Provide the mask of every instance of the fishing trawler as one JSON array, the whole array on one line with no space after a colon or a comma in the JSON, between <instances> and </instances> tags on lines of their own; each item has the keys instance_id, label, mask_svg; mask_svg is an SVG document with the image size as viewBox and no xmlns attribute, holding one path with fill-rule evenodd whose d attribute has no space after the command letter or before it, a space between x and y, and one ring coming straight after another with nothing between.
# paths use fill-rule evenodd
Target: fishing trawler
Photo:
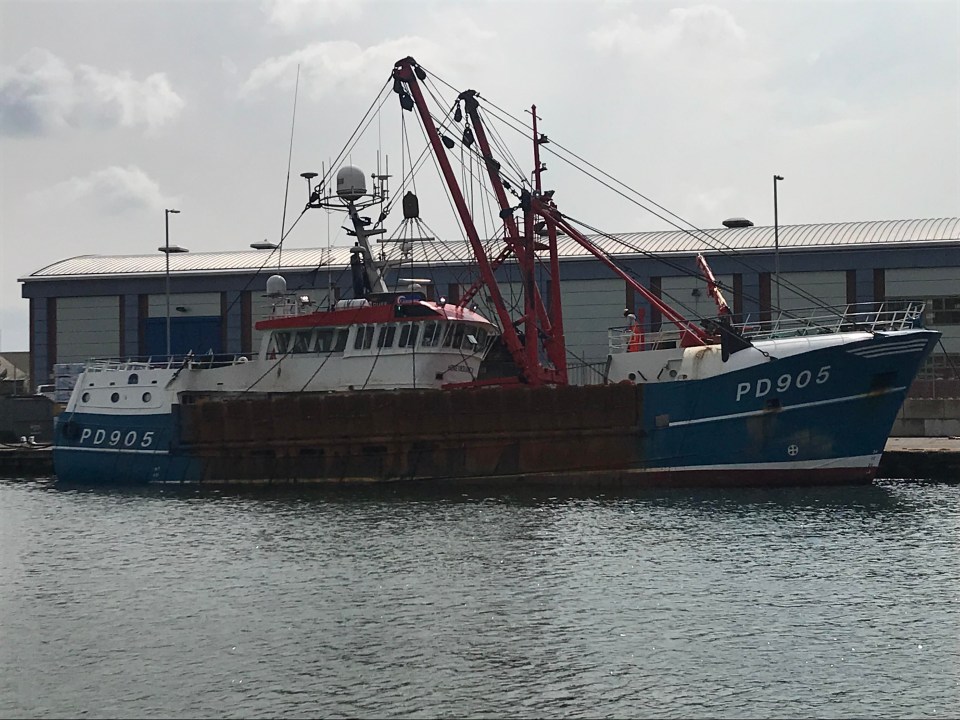
<instances>
[{"instance_id":1,"label":"fishing trawler","mask_svg":"<svg viewBox=\"0 0 960 720\"><path fill-rule=\"evenodd\" d=\"M852 306L745 322L732 314L705 259L699 258L699 275L717 306L717 316L691 321L625 272L556 205L553 191L542 188L540 146L548 142L532 112L534 171L529 178L513 176L489 138L479 95L468 89L438 113L428 105L422 85L429 75L410 57L392 68L392 88L403 110L417 114L477 266L477 281L455 302L429 301L412 278L405 287L389 291L385 278L391 263L374 255L369 238L383 232L384 211L375 223L358 213L377 198L366 191L363 172L348 166L337 171L335 192L326 193L328 177L311 190L307 208L336 206L348 214L356 241L351 262L355 297L319 312L307 298L288 294L282 276L269 277L266 293L275 299L273 315L256 326L265 333L257 357L165 359L161 362L89 361L55 427L54 465L59 480L78 482L305 483L410 481L567 484L582 487L613 487L870 482L895 418L917 370L940 336L922 325L923 304ZM636 323L611 329L604 382L573 386L568 379L557 237L563 233L609 268L673 326L653 333ZM484 241L453 165L453 126L462 126L459 155L472 158L485 176L501 224L496 242ZM522 277L523 305L518 317L505 302L496 271L509 262ZM508 357L514 373L491 378L481 366L494 345ZM481 290L489 302L489 319L473 302Z\"/></svg>"}]
</instances>

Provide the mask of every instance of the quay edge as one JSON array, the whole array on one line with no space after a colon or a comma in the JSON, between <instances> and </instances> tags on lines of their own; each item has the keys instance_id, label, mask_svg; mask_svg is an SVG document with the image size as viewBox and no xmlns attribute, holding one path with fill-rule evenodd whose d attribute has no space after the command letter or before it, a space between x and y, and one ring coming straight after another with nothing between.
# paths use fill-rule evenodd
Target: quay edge
<instances>
[{"instance_id":1,"label":"quay edge","mask_svg":"<svg viewBox=\"0 0 960 720\"><path fill-rule=\"evenodd\" d=\"M927 480L960 482L960 436L945 437L891 437L886 444L877 473L877 479L894 479ZM54 476L51 447L26 448L22 447L1 447L0 452L0 476L7 478L37 479Z\"/></svg>"}]
</instances>

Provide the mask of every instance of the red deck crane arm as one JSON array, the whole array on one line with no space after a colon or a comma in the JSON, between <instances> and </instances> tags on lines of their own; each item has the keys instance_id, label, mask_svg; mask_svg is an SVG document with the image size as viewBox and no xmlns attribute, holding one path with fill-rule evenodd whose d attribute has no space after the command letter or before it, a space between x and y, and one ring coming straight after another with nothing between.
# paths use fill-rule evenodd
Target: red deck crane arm
<instances>
[{"instance_id":1,"label":"red deck crane arm","mask_svg":"<svg viewBox=\"0 0 960 720\"><path fill-rule=\"evenodd\" d=\"M397 62L393 71L394 78L406 84L431 145L479 267L482 280L489 290L502 330L504 342L514 362L521 371L525 381L535 384L539 383L539 375L534 368L529 367L524 349L513 324L480 239L435 125L431 117L418 81L416 70L418 66L411 56Z\"/></svg>"},{"instance_id":2,"label":"red deck crane arm","mask_svg":"<svg viewBox=\"0 0 960 720\"><path fill-rule=\"evenodd\" d=\"M592 243L555 208L548 205L539 198L533 198L534 207L539 214L549 218L572 239L606 265L620 277L681 331L681 346L706 345L709 337L704 330L687 320L620 268L604 253Z\"/></svg>"},{"instance_id":3,"label":"red deck crane arm","mask_svg":"<svg viewBox=\"0 0 960 720\"><path fill-rule=\"evenodd\" d=\"M483 287L484 283L482 278L475 281L462 295L458 304L462 307L466 307L479 290ZM513 248L510 244L506 244L497 256L491 263L491 269L494 273L513 252Z\"/></svg>"},{"instance_id":4,"label":"red deck crane arm","mask_svg":"<svg viewBox=\"0 0 960 720\"><path fill-rule=\"evenodd\" d=\"M532 278L537 259L534 254L533 225L533 215L528 212L524 218L524 229L522 237L512 212L506 214L510 207L510 202L500 174L500 164L495 160L479 109L476 91L466 89L458 98L464 105L487 168L487 174L501 212L505 214L503 221L507 234L507 244L513 246L524 280L524 331L528 357L533 364L539 365L536 355L538 345L536 335L541 333L544 338L544 349L556 369L566 366L566 349L561 341L557 340L555 327L563 328L563 311L558 299L552 302L549 313L544 305L539 288ZM551 263L550 270L553 287L558 287L560 269ZM536 126L534 124L534 153L537 158Z\"/></svg>"}]
</instances>

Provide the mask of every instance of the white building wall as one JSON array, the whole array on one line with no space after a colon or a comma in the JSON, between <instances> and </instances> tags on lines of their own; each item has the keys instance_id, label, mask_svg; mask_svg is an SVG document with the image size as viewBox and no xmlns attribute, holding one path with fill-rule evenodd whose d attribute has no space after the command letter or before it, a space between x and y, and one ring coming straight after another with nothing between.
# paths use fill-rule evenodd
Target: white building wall
<instances>
[{"instance_id":1,"label":"white building wall","mask_svg":"<svg viewBox=\"0 0 960 720\"><path fill-rule=\"evenodd\" d=\"M75 297L62 297L57 299L57 326L56 330L57 362L61 363L74 362L81 362L93 357L115 357L121 354L119 343L120 337L120 298L116 294L107 296Z\"/></svg>"},{"instance_id":2,"label":"white building wall","mask_svg":"<svg viewBox=\"0 0 960 720\"><path fill-rule=\"evenodd\" d=\"M661 278L661 294L663 301L681 314L684 318L694 320L701 317L714 317L719 313L715 302L709 294L706 281L702 278L691 276L680 276L672 277L666 276ZM721 286L721 291L731 310L733 309L732 275L719 275L715 277Z\"/></svg>"},{"instance_id":3,"label":"white building wall","mask_svg":"<svg viewBox=\"0 0 960 720\"><path fill-rule=\"evenodd\" d=\"M886 269L885 274L885 290L887 298L920 299L941 296L960 295L960 267L937 267L935 268L920 268Z\"/></svg>"},{"instance_id":4,"label":"white building wall","mask_svg":"<svg viewBox=\"0 0 960 720\"><path fill-rule=\"evenodd\" d=\"M819 271L813 272L780 273L780 307L786 311L810 309L825 306L834 306L845 307L847 303L846 271ZM775 283L775 277L771 272L771 305L777 307L777 291Z\"/></svg>"},{"instance_id":5,"label":"white building wall","mask_svg":"<svg viewBox=\"0 0 960 720\"><path fill-rule=\"evenodd\" d=\"M624 280L619 279L564 281L560 289L563 310L564 332L568 354L567 363L572 366L582 362L592 363L605 360L608 353L608 328L626 325L623 313L626 295Z\"/></svg>"}]
</instances>

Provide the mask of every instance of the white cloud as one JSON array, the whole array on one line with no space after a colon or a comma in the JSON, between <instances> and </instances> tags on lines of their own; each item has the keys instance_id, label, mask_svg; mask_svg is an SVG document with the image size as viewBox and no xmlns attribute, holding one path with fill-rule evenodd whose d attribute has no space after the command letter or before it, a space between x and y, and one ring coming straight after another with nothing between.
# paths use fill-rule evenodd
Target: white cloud
<instances>
[{"instance_id":1,"label":"white cloud","mask_svg":"<svg viewBox=\"0 0 960 720\"><path fill-rule=\"evenodd\" d=\"M268 87L275 86L286 88L293 86L296 76L296 66L300 65L301 83L315 100L333 92L351 91L367 95L372 88L386 82L394 62L399 58L411 55L428 67L444 52L433 42L417 37L402 37L365 48L351 41L336 41L315 43L288 55L269 59L253 70L241 89L241 96L251 96Z\"/></svg>"},{"instance_id":2,"label":"white cloud","mask_svg":"<svg viewBox=\"0 0 960 720\"><path fill-rule=\"evenodd\" d=\"M697 192L692 192L688 198L689 206L686 210L687 216L698 217L720 218L730 207L735 207L738 199L738 191L735 187L725 186L711 188Z\"/></svg>"},{"instance_id":3,"label":"white cloud","mask_svg":"<svg viewBox=\"0 0 960 720\"><path fill-rule=\"evenodd\" d=\"M31 196L32 202L49 204L51 197L57 198L57 202L81 203L97 211L110 215L119 215L135 210L157 210L175 204L175 199L163 197L158 183L140 169L134 166L123 167L113 166L93 172L85 177L73 177L56 185L40 194Z\"/></svg>"},{"instance_id":4,"label":"white cloud","mask_svg":"<svg viewBox=\"0 0 960 720\"><path fill-rule=\"evenodd\" d=\"M171 87L164 73L155 73L140 82L126 72L111 74L88 65L79 65L74 70L47 49L34 48L21 57L15 65L0 68L0 133L7 135L38 135L67 128L82 129L102 129L114 127L155 129L175 119L183 109L184 101Z\"/></svg>"},{"instance_id":5,"label":"white cloud","mask_svg":"<svg viewBox=\"0 0 960 720\"><path fill-rule=\"evenodd\" d=\"M444 12L433 14L433 18L435 31L442 31L456 45L459 52L467 51L472 48L480 50L483 55L487 57L483 44L497 41L497 32L486 28L477 22L476 15L463 7L452 4L444 7Z\"/></svg>"},{"instance_id":6,"label":"white cloud","mask_svg":"<svg viewBox=\"0 0 960 720\"><path fill-rule=\"evenodd\" d=\"M310 26L333 24L345 20L355 20L363 14L363 0L264 0L263 7L270 23L286 32L292 32Z\"/></svg>"},{"instance_id":7,"label":"white cloud","mask_svg":"<svg viewBox=\"0 0 960 720\"><path fill-rule=\"evenodd\" d=\"M588 40L593 49L614 54L654 56L679 52L694 52L698 54L709 49L736 48L742 45L747 34L728 10L710 5L699 5L689 8L675 8L670 10L661 23L643 23L637 14L630 14L619 18L589 33Z\"/></svg>"}]
</instances>

